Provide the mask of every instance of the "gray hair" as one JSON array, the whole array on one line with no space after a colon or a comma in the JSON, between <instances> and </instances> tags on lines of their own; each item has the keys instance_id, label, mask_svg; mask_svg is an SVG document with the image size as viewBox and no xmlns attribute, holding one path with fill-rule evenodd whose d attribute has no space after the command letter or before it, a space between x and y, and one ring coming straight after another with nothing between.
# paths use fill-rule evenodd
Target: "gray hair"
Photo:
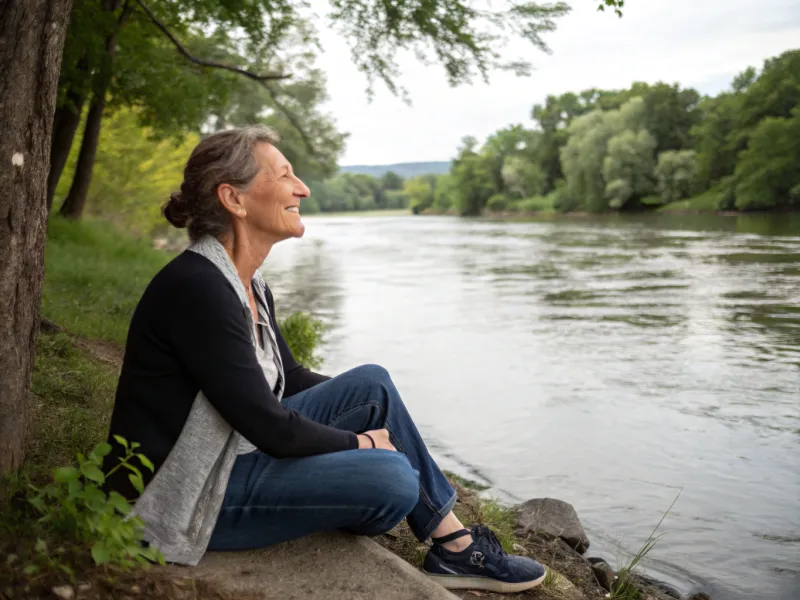
<instances>
[{"instance_id":1,"label":"gray hair","mask_svg":"<svg viewBox=\"0 0 800 600\"><path fill-rule=\"evenodd\" d=\"M184 178L179 191L172 193L169 200L163 207L164 216L176 228L188 227L189 236L194 241L208 235L218 238L229 231L231 224L230 215L219 201L216 192L218 186L224 183L241 187L248 186L259 170L253 151L257 143L275 144L280 140L277 131L262 125L256 125L220 131L205 138L192 151L184 170Z\"/></svg>"}]
</instances>

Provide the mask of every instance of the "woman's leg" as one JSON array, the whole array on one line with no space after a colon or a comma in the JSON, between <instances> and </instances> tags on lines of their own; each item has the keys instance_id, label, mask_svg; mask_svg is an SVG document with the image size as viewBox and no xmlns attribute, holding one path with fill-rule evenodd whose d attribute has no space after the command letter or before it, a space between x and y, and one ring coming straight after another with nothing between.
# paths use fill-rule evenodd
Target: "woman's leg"
<instances>
[{"instance_id":1,"label":"woman's leg","mask_svg":"<svg viewBox=\"0 0 800 600\"><path fill-rule=\"evenodd\" d=\"M432 458L387 371L377 365L365 365L346 372L324 383L284 400L284 404L309 418L338 428L356 432L385 428L389 430L391 442L419 474L419 499L408 515L409 525L418 539L424 541L434 534L439 537L463 527L451 512L456 500L456 494ZM469 541L462 539L453 543L454 550ZM372 453L372 450L360 450L359 453Z\"/></svg>"},{"instance_id":2,"label":"woman's leg","mask_svg":"<svg viewBox=\"0 0 800 600\"><path fill-rule=\"evenodd\" d=\"M545 578L545 569L531 558L507 555L492 532L481 525L467 532L451 511L456 499L455 493L432 459L387 372L377 366L363 366L285 400L286 405L311 419L354 432L385 428L390 431L390 440L399 452L380 450L354 450L298 459L273 459L257 451L237 459L209 548L218 550L256 548L320 531L341 528L368 535L377 534L389 530L405 516L418 539L437 538L425 558L424 571L448 588L470 588L501 592L519 592L540 584Z\"/></svg>"},{"instance_id":3,"label":"woman's leg","mask_svg":"<svg viewBox=\"0 0 800 600\"><path fill-rule=\"evenodd\" d=\"M370 451L352 450L304 458L277 460L257 451L238 457L231 475L223 504L209 546L209 550L239 550L259 548L322 531L337 529L347 529L359 534L375 535L389 530L405 518L418 501L418 476L404 456L394 452L383 450Z\"/></svg>"}]
</instances>

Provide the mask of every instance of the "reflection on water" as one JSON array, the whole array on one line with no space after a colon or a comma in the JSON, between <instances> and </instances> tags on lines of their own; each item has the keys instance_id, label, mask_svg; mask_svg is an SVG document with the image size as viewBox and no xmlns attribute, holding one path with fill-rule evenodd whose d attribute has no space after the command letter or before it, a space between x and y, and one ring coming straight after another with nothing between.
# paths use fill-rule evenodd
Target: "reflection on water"
<instances>
[{"instance_id":1,"label":"reflection on water","mask_svg":"<svg viewBox=\"0 0 800 600\"><path fill-rule=\"evenodd\" d=\"M264 270L283 315L295 310L311 311L332 326L324 352L327 372L335 373L368 361L388 367L439 461L493 485L495 493L512 501L546 495L572 501L590 531L594 552L616 559L622 550L636 550L680 490L680 498L663 526L668 535L658 543L650 569L683 588L704 587L718 600L800 598L800 216L760 217L676 216L502 223L440 218L308 218L306 238L276 247Z\"/></svg>"}]
</instances>

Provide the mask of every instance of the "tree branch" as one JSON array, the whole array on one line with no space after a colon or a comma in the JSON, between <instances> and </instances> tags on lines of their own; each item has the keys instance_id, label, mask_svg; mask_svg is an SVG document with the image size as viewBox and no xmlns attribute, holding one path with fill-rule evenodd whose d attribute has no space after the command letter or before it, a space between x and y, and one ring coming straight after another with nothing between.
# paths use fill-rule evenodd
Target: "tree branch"
<instances>
[{"instance_id":1,"label":"tree branch","mask_svg":"<svg viewBox=\"0 0 800 600\"><path fill-rule=\"evenodd\" d=\"M172 33L154 14L142 0L137 0L137 2L160 31L171 41L178 51L181 54L188 60L201 66L227 70L231 71L263 84L267 81L288 79L292 75L284 74L258 74L239 67L205 59L199 58L191 54L178 40Z\"/></svg>"},{"instance_id":2,"label":"tree branch","mask_svg":"<svg viewBox=\"0 0 800 600\"><path fill-rule=\"evenodd\" d=\"M265 88L269 94L274 105L287 119L296 130L302 139L305 146L310 155L314 156L314 149L311 141L304 129L299 123L296 115L278 99L278 92L269 85L268 81L288 79L292 75L280 74L269 74L259 75L248 70L218 62L202 59L194 56L188 52L163 23L159 20L142 0L135 0L156 26L175 46L180 54L192 62L202 66L227 70L240 74L256 82Z\"/></svg>"}]
</instances>

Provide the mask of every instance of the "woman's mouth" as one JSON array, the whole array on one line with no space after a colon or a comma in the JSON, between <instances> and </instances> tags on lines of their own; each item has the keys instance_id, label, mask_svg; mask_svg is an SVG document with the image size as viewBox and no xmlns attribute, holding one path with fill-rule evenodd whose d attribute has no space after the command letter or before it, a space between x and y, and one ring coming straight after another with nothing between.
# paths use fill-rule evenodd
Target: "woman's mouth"
<instances>
[{"instance_id":1,"label":"woman's mouth","mask_svg":"<svg viewBox=\"0 0 800 600\"><path fill-rule=\"evenodd\" d=\"M285 209L286 211L299 214L299 206L290 206Z\"/></svg>"}]
</instances>

